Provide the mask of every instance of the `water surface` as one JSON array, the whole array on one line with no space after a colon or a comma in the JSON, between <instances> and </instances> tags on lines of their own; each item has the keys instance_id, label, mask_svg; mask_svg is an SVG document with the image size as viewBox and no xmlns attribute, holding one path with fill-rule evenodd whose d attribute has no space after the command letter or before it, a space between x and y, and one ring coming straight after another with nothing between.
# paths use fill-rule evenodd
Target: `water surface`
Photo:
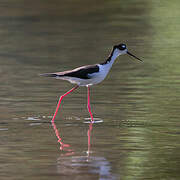
<instances>
[{"instance_id":1,"label":"water surface","mask_svg":"<svg viewBox=\"0 0 180 180\"><path fill-rule=\"evenodd\" d=\"M138 179L179 179L180 150L180 123L179 119L180 93L179 33L179 0L172 3L168 1L144 1L140 0L130 1L70 1L31 1L27 2L22 0L18 1L5 0L1 2L0 29L1 42L0 47L0 140L0 155L0 175L2 180L27 179L79 179L121 179L125 180ZM121 42L126 43L130 51L145 61L142 63L131 58L126 55L119 57L105 81L98 85L91 88L91 100L94 117L102 122L91 125L86 123L89 116L86 106L87 94L85 87L79 88L64 99L62 108L58 113L54 126L50 122L59 96L63 94L73 86L63 81L39 77L39 73L62 71L83 65L103 62L110 52L112 45Z\"/></svg>"}]
</instances>

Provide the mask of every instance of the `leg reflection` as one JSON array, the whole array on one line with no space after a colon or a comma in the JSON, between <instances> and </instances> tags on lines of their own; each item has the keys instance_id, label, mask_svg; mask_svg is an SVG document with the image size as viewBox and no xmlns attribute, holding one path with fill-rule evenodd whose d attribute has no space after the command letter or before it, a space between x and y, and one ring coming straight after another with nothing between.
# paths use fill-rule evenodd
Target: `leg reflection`
<instances>
[{"instance_id":1,"label":"leg reflection","mask_svg":"<svg viewBox=\"0 0 180 180\"><path fill-rule=\"evenodd\" d=\"M65 155L66 156L73 155L75 153L69 144L67 144L63 143L62 139L58 130L55 123L53 122L51 122L53 128L56 136L58 140L58 142L60 145L60 150L66 152ZM91 137L91 133L93 128L93 124L92 121L89 125L89 128L87 132L88 140L88 147L87 154L88 158L91 152L91 143L92 145Z\"/></svg>"},{"instance_id":2,"label":"leg reflection","mask_svg":"<svg viewBox=\"0 0 180 180\"><path fill-rule=\"evenodd\" d=\"M88 137L88 149L87 153L88 157L89 157L91 150L90 152L91 146L91 142L92 144L91 137L91 132L93 128L93 125L92 120L89 125L89 128L87 133Z\"/></svg>"},{"instance_id":3,"label":"leg reflection","mask_svg":"<svg viewBox=\"0 0 180 180\"><path fill-rule=\"evenodd\" d=\"M60 145L60 150L66 152L65 156L66 154L66 156L74 154L73 150L71 149L69 144L66 144L62 142L62 138L61 138L58 130L53 120L51 123L53 127L55 134L58 140L58 142Z\"/></svg>"}]
</instances>

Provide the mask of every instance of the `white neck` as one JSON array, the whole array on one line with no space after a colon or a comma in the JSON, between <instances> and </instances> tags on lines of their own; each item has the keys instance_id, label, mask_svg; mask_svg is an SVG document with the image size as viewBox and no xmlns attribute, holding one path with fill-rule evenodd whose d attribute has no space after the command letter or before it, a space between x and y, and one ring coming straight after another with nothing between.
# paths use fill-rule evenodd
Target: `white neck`
<instances>
[{"instance_id":1,"label":"white neck","mask_svg":"<svg viewBox=\"0 0 180 180\"><path fill-rule=\"evenodd\" d=\"M107 64L111 66L113 65L111 64L113 64L115 60L118 56L126 53L126 51L121 51L118 49L113 49L110 55L107 60L103 63L100 64L103 65L107 65Z\"/></svg>"},{"instance_id":2,"label":"white neck","mask_svg":"<svg viewBox=\"0 0 180 180\"><path fill-rule=\"evenodd\" d=\"M113 52L112 57L111 55L110 62L109 63L113 64L116 59L119 55L121 55L120 51L117 49L116 48Z\"/></svg>"},{"instance_id":3,"label":"white neck","mask_svg":"<svg viewBox=\"0 0 180 180\"><path fill-rule=\"evenodd\" d=\"M98 77L102 80L101 81L106 77L114 62L119 55L124 54L126 54L118 49L113 49L110 55L107 60L103 63L99 64L99 68L100 68L99 72L100 72Z\"/></svg>"}]
</instances>

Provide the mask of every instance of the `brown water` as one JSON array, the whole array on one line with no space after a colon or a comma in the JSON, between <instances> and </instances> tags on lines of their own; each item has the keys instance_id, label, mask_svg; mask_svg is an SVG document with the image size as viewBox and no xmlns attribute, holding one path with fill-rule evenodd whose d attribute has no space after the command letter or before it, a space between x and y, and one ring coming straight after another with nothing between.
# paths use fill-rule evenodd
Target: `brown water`
<instances>
[{"instance_id":1,"label":"brown water","mask_svg":"<svg viewBox=\"0 0 180 180\"><path fill-rule=\"evenodd\" d=\"M164 179L170 180L179 179L180 173L180 61L179 49L180 45L180 10L180 1L145 1L141 0L127 1L81 1L64 0L60 1L44 1L2 0L0 4L0 117L0 180L27 180L36 179L40 180L73 179L98 179L102 180L109 179L137 180L142 179ZM92 128L86 122L89 115L86 106L86 88L82 87L64 99L62 108L56 118L55 125L61 138L61 143L69 145L63 147L58 143L53 127L50 122L53 113L55 109L58 97L70 89L72 85L66 82L41 77L37 75L46 72L62 71L83 65L101 62L107 57L113 44L125 42L131 52L143 59L143 63L134 60L126 55L119 57L105 81L98 85L91 88L91 99L94 117L103 122L93 124ZM88 147L88 137L90 145Z\"/></svg>"}]
</instances>

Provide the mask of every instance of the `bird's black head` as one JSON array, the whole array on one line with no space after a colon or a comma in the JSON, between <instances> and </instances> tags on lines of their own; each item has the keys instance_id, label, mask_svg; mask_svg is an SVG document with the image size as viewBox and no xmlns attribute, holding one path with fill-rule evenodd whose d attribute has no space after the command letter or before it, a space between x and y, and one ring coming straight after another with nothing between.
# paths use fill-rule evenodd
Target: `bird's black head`
<instances>
[{"instance_id":1,"label":"bird's black head","mask_svg":"<svg viewBox=\"0 0 180 180\"><path fill-rule=\"evenodd\" d=\"M113 47L113 51L114 53L116 49L117 50L119 51L119 55L126 54L130 55L130 56L134 57L134 58L139 60L142 61L142 60L137 57L129 52L127 49L126 44L120 43L122 44L116 45Z\"/></svg>"},{"instance_id":2,"label":"bird's black head","mask_svg":"<svg viewBox=\"0 0 180 180\"><path fill-rule=\"evenodd\" d=\"M122 43L114 46L113 47L112 54L116 54L118 56L124 54L128 53L127 52L127 48L125 44Z\"/></svg>"},{"instance_id":3,"label":"bird's black head","mask_svg":"<svg viewBox=\"0 0 180 180\"><path fill-rule=\"evenodd\" d=\"M114 46L121 51L125 50L126 49L127 49L125 44L121 44Z\"/></svg>"}]
</instances>

